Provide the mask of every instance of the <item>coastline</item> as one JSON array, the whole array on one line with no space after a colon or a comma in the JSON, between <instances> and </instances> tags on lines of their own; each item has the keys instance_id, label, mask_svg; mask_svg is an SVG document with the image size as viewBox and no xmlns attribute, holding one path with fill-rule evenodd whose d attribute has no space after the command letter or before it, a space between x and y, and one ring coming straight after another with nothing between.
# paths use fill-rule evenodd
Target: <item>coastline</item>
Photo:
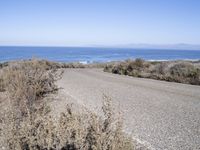
<instances>
[{"instance_id":1,"label":"coastline","mask_svg":"<svg viewBox=\"0 0 200 150\"><path fill-rule=\"evenodd\" d=\"M86 64L87 63L97 63L95 62L101 63L115 61L121 61L127 59L131 59L142 58L148 61L155 61L178 60L196 60L200 59L200 50L183 50L161 49L152 49L122 48L117 48L83 47L1 47L0 45L0 62L10 61L15 60L30 59L36 57L34 58L46 59L51 61L62 62L81 62Z\"/></svg>"}]
</instances>

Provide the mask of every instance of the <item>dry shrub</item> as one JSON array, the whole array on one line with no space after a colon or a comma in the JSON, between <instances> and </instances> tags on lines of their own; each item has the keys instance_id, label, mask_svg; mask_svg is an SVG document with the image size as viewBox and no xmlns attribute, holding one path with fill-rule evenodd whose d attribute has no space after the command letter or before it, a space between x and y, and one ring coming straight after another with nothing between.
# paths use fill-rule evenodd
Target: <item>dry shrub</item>
<instances>
[{"instance_id":1,"label":"dry shrub","mask_svg":"<svg viewBox=\"0 0 200 150\"><path fill-rule=\"evenodd\" d=\"M146 67L145 65L145 61L142 59L139 58L135 59L135 61L130 62L129 66L133 69L138 69L139 70Z\"/></svg>"},{"instance_id":2,"label":"dry shrub","mask_svg":"<svg viewBox=\"0 0 200 150\"><path fill-rule=\"evenodd\" d=\"M126 63L122 63L120 64L119 64L113 67L112 69L112 73L119 74L125 74L126 76L127 72L127 64Z\"/></svg>"},{"instance_id":3,"label":"dry shrub","mask_svg":"<svg viewBox=\"0 0 200 150\"><path fill-rule=\"evenodd\" d=\"M103 68L105 67L110 63L112 62L94 62L92 63L86 64L85 67L90 68Z\"/></svg>"},{"instance_id":4,"label":"dry shrub","mask_svg":"<svg viewBox=\"0 0 200 150\"><path fill-rule=\"evenodd\" d=\"M121 117L115 116L113 110L111 101L108 97L104 96L104 101L102 109L104 116L100 116L83 108L80 110L75 112L73 106L68 105L65 112L61 113L59 118L55 118L51 116L50 109L47 104L43 99L44 95L45 95L56 90L55 82L57 78L56 72L53 70L48 70L46 63L42 63L37 60L32 60L30 61L25 61L5 68L4 73L4 78L6 85L6 91L8 92L10 103L9 108L9 112L5 114L4 120L3 135L5 138L6 148L10 150L80 150L78 149L87 150L116 150L127 149L125 150L133 149L132 140L122 131L122 121Z\"/></svg>"},{"instance_id":5,"label":"dry shrub","mask_svg":"<svg viewBox=\"0 0 200 150\"><path fill-rule=\"evenodd\" d=\"M189 62L160 62L160 63L155 65L153 70L151 70L151 74L148 76L151 78L162 80L166 80L166 81L184 83L191 84L200 85L200 69L193 64Z\"/></svg>"},{"instance_id":6,"label":"dry shrub","mask_svg":"<svg viewBox=\"0 0 200 150\"><path fill-rule=\"evenodd\" d=\"M174 65L170 68L170 74L174 76L185 77L191 76L190 75L195 69L194 65L193 65L190 63L178 63Z\"/></svg>"},{"instance_id":7,"label":"dry shrub","mask_svg":"<svg viewBox=\"0 0 200 150\"><path fill-rule=\"evenodd\" d=\"M124 61L117 64L111 64L107 65L104 69L104 71L109 72L111 72L117 74L127 75L137 77L150 78L159 80L163 80L173 82L185 83L190 84L200 85L200 71L199 62L188 62L184 61L178 62L174 61L162 62L152 62L150 63L145 61L141 59L136 59L135 61L129 60Z\"/></svg>"},{"instance_id":8,"label":"dry shrub","mask_svg":"<svg viewBox=\"0 0 200 150\"><path fill-rule=\"evenodd\" d=\"M15 106L20 109L21 113L21 115L29 113L26 111L31 110L32 106L46 94L53 92L57 90L55 83L54 83L59 75L57 77L56 70L46 70L48 69L46 64L42 64L40 61L36 60L31 60L29 61L22 61L4 68L3 73L3 79L6 86L5 90L9 93L9 97L11 104L11 105Z\"/></svg>"},{"instance_id":9,"label":"dry shrub","mask_svg":"<svg viewBox=\"0 0 200 150\"><path fill-rule=\"evenodd\" d=\"M165 62L161 62L157 64L155 64L154 69L154 70L150 71L155 74L165 75L167 72L168 64Z\"/></svg>"},{"instance_id":10,"label":"dry shrub","mask_svg":"<svg viewBox=\"0 0 200 150\"><path fill-rule=\"evenodd\" d=\"M5 86L3 78L0 76L0 92L4 92L5 90Z\"/></svg>"},{"instance_id":11,"label":"dry shrub","mask_svg":"<svg viewBox=\"0 0 200 150\"><path fill-rule=\"evenodd\" d=\"M75 63L63 63L62 66L64 68L84 68L87 66L83 64L78 62L73 62Z\"/></svg>"},{"instance_id":12,"label":"dry shrub","mask_svg":"<svg viewBox=\"0 0 200 150\"><path fill-rule=\"evenodd\" d=\"M4 92L5 90L5 86L3 78L3 72L1 68L0 69L0 92Z\"/></svg>"},{"instance_id":13,"label":"dry shrub","mask_svg":"<svg viewBox=\"0 0 200 150\"><path fill-rule=\"evenodd\" d=\"M68 105L65 112L61 114L58 122L54 120L52 116L48 115L44 107L35 110L35 112L26 117L23 117L23 120L19 122L12 118L11 124L7 134L7 138L9 149L12 150L18 149L25 150L80 150L121 150L123 149L130 150L134 149L131 139L124 133L122 129L123 125L121 118L115 116L113 110L111 101L108 97L104 97L104 103L102 109L104 115L101 117L96 114L92 112L83 110L79 112L74 112L72 106Z\"/></svg>"},{"instance_id":14,"label":"dry shrub","mask_svg":"<svg viewBox=\"0 0 200 150\"><path fill-rule=\"evenodd\" d=\"M0 69L4 68L4 67L8 66L8 62L2 62L4 63L0 63Z\"/></svg>"},{"instance_id":15,"label":"dry shrub","mask_svg":"<svg viewBox=\"0 0 200 150\"><path fill-rule=\"evenodd\" d=\"M121 62L115 65L110 65L105 67L103 71L110 72L117 74L121 74L128 75L132 76L141 77L141 73L145 70L149 68L149 63L144 61L143 59L138 58L134 60L127 60L123 62Z\"/></svg>"},{"instance_id":16,"label":"dry shrub","mask_svg":"<svg viewBox=\"0 0 200 150\"><path fill-rule=\"evenodd\" d=\"M171 80L177 81L178 82L194 84L200 85L200 69L195 67L193 64L189 63L178 63L176 64L170 68L170 74Z\"/></svg>"}]
</instances>

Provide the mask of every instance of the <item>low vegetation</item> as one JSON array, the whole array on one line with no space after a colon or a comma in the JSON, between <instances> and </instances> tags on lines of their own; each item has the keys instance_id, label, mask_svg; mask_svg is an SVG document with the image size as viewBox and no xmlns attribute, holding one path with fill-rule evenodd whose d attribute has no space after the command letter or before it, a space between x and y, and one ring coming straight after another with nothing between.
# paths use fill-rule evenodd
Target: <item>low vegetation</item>
<instances>
[{"instance_id":1,"label":"low vegetation","mask_svg":"<svg viewBox=\"0 0 200 150\"><path fill-rule=\"evenodd\" d=\"M114 63L107 65L104 69L104 71L109 72L111 72L117 74L127 75L136 77L149 78L174 82L184 83L189 84L200 85L200 64L199 62L181 61L176 61L156 62L148 62L141 59L137 59L133 60L128 60L121 62Z\"/></svg>"},{"instance_id":2,"label":"low vegetation","mask_svg":"<svg viewBox=\"0 0 200 150\"><path fill-rule=\"evenodd\" d=\"M2 92L6 89L5 88L4 82L1 76L0 79L0 92Z\"/></svg>"},{"instance_id":3,"label":"low vegetation","mask_svg":"<svg viewBox=\"0 0 200 150\"><path fill-rule=\"evenodd\" d=\"M55 93L58 89L54 82L61 77L61 72L57 70L57 66L46 61L34 60L29 60L10 64L2 69L1 72L0 84L2 89L0 94L8 95L4 101L5 102L7 110L1 109L0 128L0 134L3 139L0 139L0 147L2 141L3 145L0 149L19 150L98 150L111 150L134 149L131 138L123 132L123 123L120 115L116 115L110 98L106 96L102 99L104 99L102 108L103 116L100 116L95 113L90 111L85 108L80 108L80 110L76 110L70 104L66 107L66 111L61 113L60 117L56 118L50 113L51 109L48 105L48 101L44 100L46 96L51 93Z\"/></svg>"}]
</instances>

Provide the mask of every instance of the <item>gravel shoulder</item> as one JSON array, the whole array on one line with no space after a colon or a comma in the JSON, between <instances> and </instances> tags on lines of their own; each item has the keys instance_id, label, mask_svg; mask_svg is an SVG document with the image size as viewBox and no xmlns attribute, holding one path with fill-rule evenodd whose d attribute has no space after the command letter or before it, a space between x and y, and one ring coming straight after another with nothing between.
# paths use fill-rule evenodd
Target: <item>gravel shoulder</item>
<instances>
[{"instance_id":1,"label":"gravel shoulder","mask_svg":"<svg viewBox=\"0 0 200 150\"><path fill-rule=\"evenodd\" d=\"M67 97L67 100L63 99L54 103L55 109L62 111L64 108L64 103L69 100L70 101L86 107L93 110L98 111L101 106L103 93L111 97L116 107L123 111L126 132L133 134L134 138L138 141L146 145L156 149L179 149L183 150L194 149L200 149L200 86L196 86L155 80L130 77L103 72L102 69L65 69L62 79L57 82L58 86L62 88L60 92L61 97Z\"/></svg>"}]
</instances>

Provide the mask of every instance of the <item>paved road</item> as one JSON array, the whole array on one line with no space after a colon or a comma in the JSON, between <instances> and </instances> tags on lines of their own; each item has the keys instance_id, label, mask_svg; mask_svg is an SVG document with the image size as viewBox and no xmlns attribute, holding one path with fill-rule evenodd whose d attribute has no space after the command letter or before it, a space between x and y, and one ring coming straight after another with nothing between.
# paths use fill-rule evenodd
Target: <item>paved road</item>
<instances>
[{"instance_id":1,"label":"paved road","mask_svg":"<svg viewBox=\"0 0 200 150\"><path fill-rule=\"evenodd\" d=\"M62 78L58 83L63 89L64 93L72 98L76 103L83 104L90 108L97 108L101 106L102 94L103 92L113 98L114 103L120 107L124 113L125 123L127 132L132 132L135 138L144 143L149 144L155 149L186 150L200 149L200 86L196 86L176 83L172 83L147 79L136 78L106 73L99 69L66 69Z\"/></svg>"}]
</instances>

